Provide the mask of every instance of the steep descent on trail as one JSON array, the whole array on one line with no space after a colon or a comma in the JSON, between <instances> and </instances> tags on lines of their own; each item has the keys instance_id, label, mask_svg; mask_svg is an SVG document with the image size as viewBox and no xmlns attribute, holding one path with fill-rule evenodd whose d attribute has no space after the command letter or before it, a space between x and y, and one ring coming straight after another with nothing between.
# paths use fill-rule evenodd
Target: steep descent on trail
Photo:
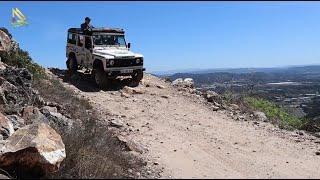
<instances>
[{"instance_id":1,"label":"steep descent on trail","mask_svg":"<svg viewBox=\"0 0 320 180\"><path fill-rule=\"evenodd\" d=\"M78 81L77 83L63 82L64 86L72 90L79 96L85 98L100 112L101 120L118 130L118 136L126 141L133 150L141 154L148 162L148 166L161 170L162 177L185 178L320 178L320 158L315 152L319 150L318 139L307 134L299 135L294 132L281 130L266 122L240 121L235 121L227 115L228 112L223 110L215 111L205 104L205 100L201 96L180 91L165 81L149 74L145 74L144 78L139 86L134 88L125 86L105 91L95 88L88 80ZM107 115L113 117L115 119L106 119Z\"/></svg>"}]
</instances>

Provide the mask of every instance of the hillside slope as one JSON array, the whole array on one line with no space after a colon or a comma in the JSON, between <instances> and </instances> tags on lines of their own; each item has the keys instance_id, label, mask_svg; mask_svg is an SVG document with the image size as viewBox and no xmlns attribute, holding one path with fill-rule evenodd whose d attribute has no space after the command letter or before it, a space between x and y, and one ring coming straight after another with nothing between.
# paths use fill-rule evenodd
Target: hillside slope
<instances>
[{"instance_id":1,"label":"hillside slope","mask_svg":"<svg viewBox=\"0 0 320 180\"><path fill-rule=\"evenodd\" d=\"M75 80L66 79L63 72L56 73L65 87L72 90L81 98L88 99L91 104L99 113L100 119L117 130L118 137L129 144L133 150L139 152L147 161L149 167L161 170L161 177L186 178L320 178L320 156L316 155L319 148L319 139L304 133L291 132L279 129L268 123L253 121L236 121L228 116L229 111L214 111L205 104L205 100L199 96L179 91L163 80L146 73L141 85L135 88L122 87L104 91L96 88L93 83L81 77Z\"/></svg>"}]
</instances>

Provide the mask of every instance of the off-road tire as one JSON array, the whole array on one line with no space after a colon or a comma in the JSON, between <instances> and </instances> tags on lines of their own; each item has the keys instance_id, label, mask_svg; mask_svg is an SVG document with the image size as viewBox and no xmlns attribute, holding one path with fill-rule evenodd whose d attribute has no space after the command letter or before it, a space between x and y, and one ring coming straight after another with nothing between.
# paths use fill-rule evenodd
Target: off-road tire
<instances>
[{"instance_id":1,"label":"off-road tire","mask_svg":"<svg viewBox=\"0 0 320 180\"><path fill-rule=\"evenodd\" d=\"M135 72L132 76L132 79L131 86L138 86L140 82L143 78L143 71L139 71Z\"/></svg>"},{"instance_id":2,"label":"off-road tire","mask_svg":"<svg viewBox=\"0 0 320 180\"><path fill-rule=\"evenodd\" d=\"M107 88L109 83L109 81L107 77L105 72L102 70L104 69L98 68L97 68L92 71L94 82L95 80L96 85L103 89Z\"/></svg>"},{"instance_id":3,"label":"off-road tire","mask_svg":"<svg viewBox=\"0 0 320 180\"><path fill-rule=\"evenodd\" d=\"M76 59L74 56L70 56L66 62L67 67L68 71L72 73L76 73L78 69L78 67Z\"/></svg>"}]
</instances>

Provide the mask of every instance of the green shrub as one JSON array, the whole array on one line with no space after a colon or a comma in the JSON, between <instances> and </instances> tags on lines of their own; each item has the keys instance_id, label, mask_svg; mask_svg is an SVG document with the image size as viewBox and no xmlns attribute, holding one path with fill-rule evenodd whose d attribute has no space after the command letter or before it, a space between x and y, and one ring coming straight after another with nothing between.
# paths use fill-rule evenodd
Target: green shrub
<instances>
[{"instance_id":1,"label":"green shrub","mask_svg":"<svg viewBox=\"0 0 320 180\"><path fill-rule=\"evenodd\" d=\"M304 120L291 115L275 104L269 101L262 99L255 98L251 97L245 97L244 100L249 106L256 110L260 110L260 111L264 112L269 119L274 121L278 124L280 128L289 129L299 129L303 128Z\"/></svg>"},{"instance_id":2,"label":"green shrub","mask_svg":"<svg viewBox=\"0 0 320 180\"><path fill-rule=\"evenodd\" d=\"M31 57L29 56L28 52L21 49L19 49L15 52L11 52L9 53L3 52L0 54L1 60L2 61L8 65L20 68L25 68L32 74L34 78L38 79L44 78L46 77L45 70L45 69L33 61Z\"/></svg>"}]
</instances>

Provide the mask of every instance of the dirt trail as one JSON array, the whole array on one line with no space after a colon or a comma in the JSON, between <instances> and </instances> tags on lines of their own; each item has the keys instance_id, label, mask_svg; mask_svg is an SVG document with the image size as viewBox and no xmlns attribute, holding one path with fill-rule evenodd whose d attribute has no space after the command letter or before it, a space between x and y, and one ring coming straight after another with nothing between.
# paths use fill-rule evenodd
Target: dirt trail
<instances>
[{"instance_id":1,"label":"dirt trail","mask_svg":"<svg viewBox=\"0 0 320 180\"><path fill-rule=\"evenodd\" d=\"M314 154L319 150L318 139L307 135L300 136L292 132L282 131L267 123L261 122L257 125L250 121L236 121L229 118L224 111L213 112L203 103L201 98L189 97L183 95L169 84L151 75L146 75L141 85L135 88L138 94L132 93L120 93L125 90L105 91L80 88L64 82L65 86L72 89L81 96L89 99L93 106L101 112L101 118L110 113L120 116L127 130L123 135L127 138L142 145L148 150L142 154L148 159L150 164L156 164L156 167L163 168L162 177L185 178L320 178L320 157Z\"/></svg>"}]
</instances>

